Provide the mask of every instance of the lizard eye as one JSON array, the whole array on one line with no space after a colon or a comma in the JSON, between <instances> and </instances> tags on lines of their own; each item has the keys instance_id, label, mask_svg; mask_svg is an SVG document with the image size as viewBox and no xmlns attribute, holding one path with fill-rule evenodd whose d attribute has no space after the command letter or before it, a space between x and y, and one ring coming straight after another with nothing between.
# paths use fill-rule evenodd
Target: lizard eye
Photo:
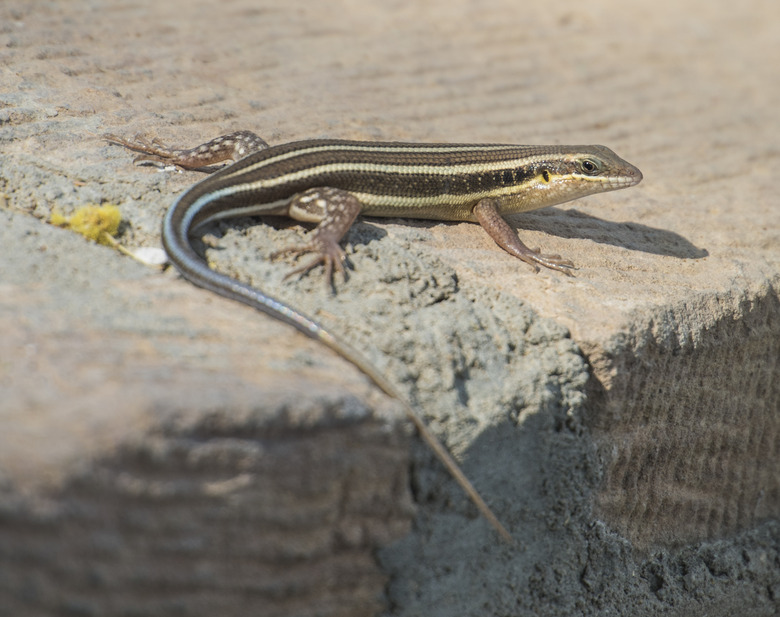
<instances>
[{"instance_id":1,"label":"lizard eye","mask_svg":"<svg viewBox=\"0 0 780 617\"><path fill-rule=\"evenodd\" d=\"M600 166L596 160L590 159L584 159L580 162L580 166L583 172L588 175L592 175L598 172Z\"/></svg>"}]
</instances>

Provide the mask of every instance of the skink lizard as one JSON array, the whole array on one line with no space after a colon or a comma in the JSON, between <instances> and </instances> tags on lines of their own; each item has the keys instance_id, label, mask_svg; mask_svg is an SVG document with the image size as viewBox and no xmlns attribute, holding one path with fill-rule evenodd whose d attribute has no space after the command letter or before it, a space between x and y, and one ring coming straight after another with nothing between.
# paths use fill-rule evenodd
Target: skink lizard
<instances>
[{"instance_id":1,"label":"skink lizard","mask_svg":"<svg viewBox=\"0 0 780 617\"><path fill-rule=\"evenodd\" d=\"M503 538L512 543L512 538L446 450L398 390L361 353L309 317L257 289L210 269L190 244L190 236L211 221L232 217L258 215L286 216L299 221L317 223L306 244L278 252L288 254L314 253L313 259L291 273L308 271L321 263L325 268L327 281L331 283L334 269L343 273L345 254L339 243L358 215L478 222L503 250L536 268L542 266L568 274L575 265L558 255L545 255L524 245L502 216L547 207L597 193L630 187L642 181L642 172L603 146L542 146L388 143L320 139L295 142L271 147L251 131L239 131L191 149L171 149L157 142L131 141L109 134L104 139L141 153L137 160L195 170L229 160L235 161L187 190L168 210L162 226L162 241L170 261L191 283L265 312L324 344L361 370L386 394L400 401L417 431Z\"/></svg>"}]
</instances>

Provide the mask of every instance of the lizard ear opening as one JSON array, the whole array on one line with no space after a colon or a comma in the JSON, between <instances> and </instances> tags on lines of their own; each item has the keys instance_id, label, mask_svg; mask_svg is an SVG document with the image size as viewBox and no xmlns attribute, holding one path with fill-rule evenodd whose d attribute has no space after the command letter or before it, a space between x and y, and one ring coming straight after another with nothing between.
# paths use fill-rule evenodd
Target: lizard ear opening
<instances>
[{"instance_id":1,"label":"lizard ear opening","mask_svg":"<svg viewBox=\"0 0 780 617\"><path fill-rule=\"evenodd\" d=\"M548 170L547 169L543 169L542 168L541 173L542 178L545 183L549 183L550 181L550 174Z\"/></svg>"}]
</instances>

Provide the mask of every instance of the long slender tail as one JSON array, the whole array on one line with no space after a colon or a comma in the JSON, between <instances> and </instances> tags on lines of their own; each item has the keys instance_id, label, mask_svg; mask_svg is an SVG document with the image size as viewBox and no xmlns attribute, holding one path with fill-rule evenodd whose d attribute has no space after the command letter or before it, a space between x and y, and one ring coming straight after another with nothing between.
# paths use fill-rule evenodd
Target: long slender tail
<instances>
[{"instance_id":1,"label":"long slender tail","mask_svg":"<svg viewBox=\"0 0 780 617\"><path fill-rule=\"evenodd\" d=\"M313 319L255 288L212 270L196 253L189 242L189 225L181 224L180 215L187 207L185 194L170 209L163 224L163 243L171 263L192 283L227 298L243 303L290 325L307 336L322 343L358 368L379 388L387 395L401 402L407 416L415 426L422 438L467 494L482 514L508 543L514 544L513 538L488 506L443 445L430 430L400 392L365 358L355 349L337 337Z\"/></svg>"}]
</instances>

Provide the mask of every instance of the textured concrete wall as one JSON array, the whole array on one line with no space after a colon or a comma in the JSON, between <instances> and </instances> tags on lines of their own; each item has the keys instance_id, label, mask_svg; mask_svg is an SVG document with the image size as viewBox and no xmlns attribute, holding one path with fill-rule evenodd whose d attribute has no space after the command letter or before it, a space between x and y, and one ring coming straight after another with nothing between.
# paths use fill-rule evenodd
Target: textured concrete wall
<instances>
[{"instance_id":1,"label":"textured concrete wall","mask_svg":"<svg viewBox=\"0 0 780 617\"><path fill-rule=\"evenodd\" d=\"M599 513L622 533L641 546L678 545L705 538L719 538L775 517L780 510L780 369L780 303L776 288L767 288L732 305L705 307L708 325L699 332L700 340L661 340L649 333L634 338L629 353L620 353L621 370L592 418L594 433L603 446L607 467L605 482L597 497ZM672 323L683 321L670 317Z\"/></svg>"}]
</instances>

